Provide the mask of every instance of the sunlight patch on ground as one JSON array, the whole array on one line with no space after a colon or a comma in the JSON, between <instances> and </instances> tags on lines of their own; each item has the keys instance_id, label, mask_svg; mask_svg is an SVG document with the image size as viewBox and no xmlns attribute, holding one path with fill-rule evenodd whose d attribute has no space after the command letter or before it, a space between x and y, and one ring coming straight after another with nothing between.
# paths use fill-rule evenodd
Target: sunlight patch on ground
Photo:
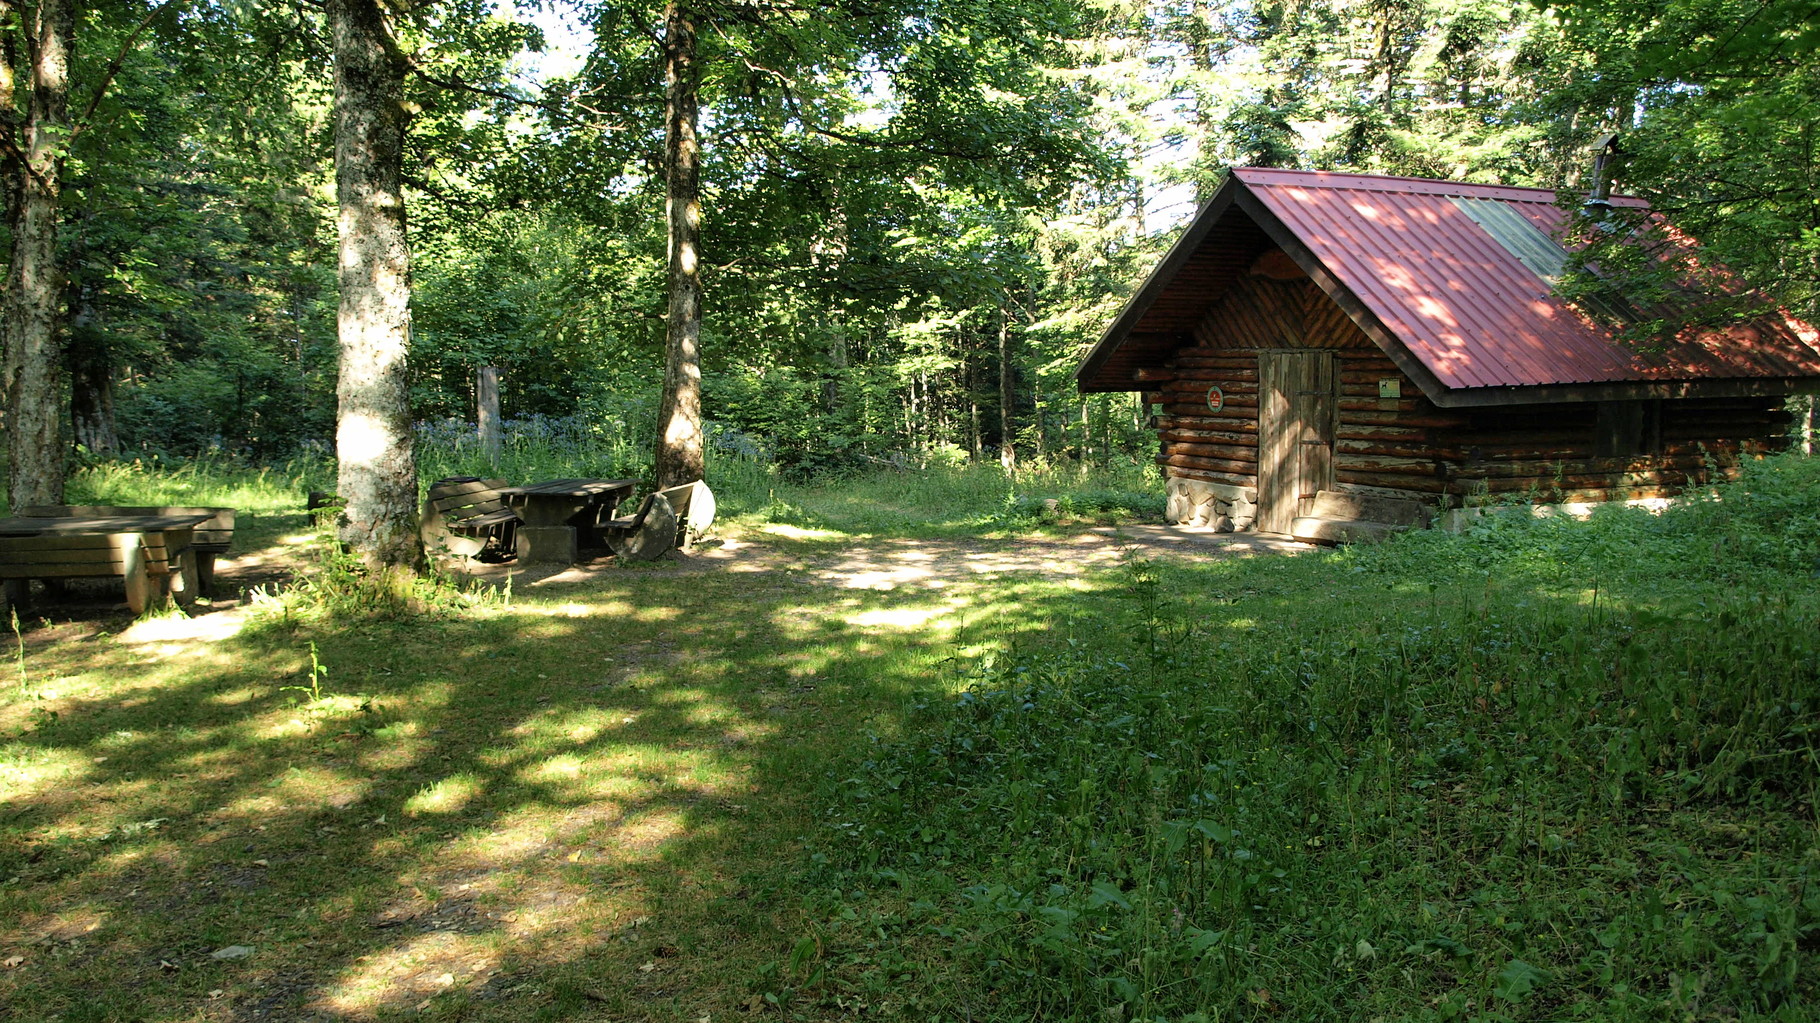
<instances>
[{"instance_id":1,"label":"sunlight patch on ground","mask_svg":"<svg viewBox=\"0 0 1820 1023\"><path fill-rule=\"evenodd\" d=\"M847 534L837 531L824 529L800 527L786 524L768 523L758 527L757 531L793 540L828 540L845 538Z\"/></svg>"},{"instance_id":2,"label":"sunlight patch on ground","mask_svg":"<svg viewBox=\"0 0 1820 1023\"><path fill-rule=\"evenodd\" d=\"M415 1006L428 999L459 987L477 986L496 968L496 954L488 947L491 943L481 936L439 931L418 936L395 948L360 957L317 1005L354 1019L371 1019L381 1007Z\"/></svg>"},{"instance_id":3,"label":"sunlight patch on ground","mask_svg":"<svg viewBox=\"0 0 1820 1023\"><path fill-rule=\"evenodd\" d=\"M403 809L405 814L412 817L430 814L448 814L458 812L484 791L485 786L478 777L471 773L463 772L442 779L424 788L406 800Z\"/></svg>"},{"instance_id":4,"label":"sunlight patch on ground","mask_svg":"<svg viewBox=\"0 0 1820 1023\"><path fill-rule=\"evenodd\" d=\"M866 628L887 628L909 631L922 628L950 613L952 607L884 609L864 612L847 616L841 619L851 626Z\"/></svg>"},{"instance_id":5,"label":"sunlight patch on ground","mask_svg":"<svg viewBox=\"0 0 1820 1023\"><path fill-rule=\"evenodd\" d=\"M223 641L238 634L247 619L244 609L234 608L190 617L185 615L167 615L139 620L116 636L121 643L133 646L155 646L154 653L163 656L171 656L185 653L190 643Z\"/></svg>"},{"instance_id":6,"label":"sunlight patch on ground","mask_svg":"<svg viewBox=\"0 0 1820 1023\"><path fill-rule=\"evenodd\" d=\"M59 748L38 748L19 743L10 743L0 749L0 790L8 802L23 802L49 788L75 785L84 782L94 769L93 758L74 750Z\"/></svg>"}]
</instances>

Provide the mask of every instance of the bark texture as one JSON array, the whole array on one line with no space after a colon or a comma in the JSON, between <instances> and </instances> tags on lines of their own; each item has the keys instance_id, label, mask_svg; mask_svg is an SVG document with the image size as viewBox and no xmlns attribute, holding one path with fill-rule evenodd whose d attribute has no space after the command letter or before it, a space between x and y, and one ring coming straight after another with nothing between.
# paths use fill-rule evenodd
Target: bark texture
<instances>
[{"instance_id":1,"label":"bark texture","mask_svg":"<svg viewBox=\"0 0 1820 1023\"><path fill-rule=\"evenodd\" d=\"M489 366L478 369L476 390L477 408L477 432L490 464L497 468L501 452L502 438L501 404L499 386L500 372L497 367Z\"/></svg>"},{"instance_id":2,"label":"bark texture","mask_svg":"<svg viewBox=\"0 0 1820 1023\"><path fill-rule=\"evenodd\" d=\"M659 489L702 479L704 469L700 358L701 298L698 249L701 214L699 194L700 151L698 137L700 69L693 13L677 3L667 5L664 44L666 72L666 122L665 155L668 225L668 304L666 360L655 462Z\"/></svg>"},{"instance_id":3,"label":"bark texture","mask_svg":"<svg viewBox=\"0 0 1820 1023\"><path fill-rule=\"evenodd\" d=\"M401 92L406 67L376 0L328 0L335 66L334 116L339 248L338 490L345 503L339 537L371 567L419 566L423 551L417 528L417 482L408 399L409 259L401 185L402 149L408 119Z\"/></svg>"},{"instance_id":4,"label":"bark texture","mask_svg":"<svg viewBox=\"0 0 1820 1023\"><path fill-rule=\"evenodd\" d=\"M1015 473L1017 462L1014 442L1013 409L1015 398L1015 371L1012 357L1009 310L1000 309L998 344L999 410L1001 443L1000 454L1001 466L1009 473Z\"/></svg>"},{"instance_id":5,"label":"bark texture","mask_svg":"<svg viewBox=\"0 0 1820 1023\"><path fill-rule=\"evenodd\" d=\"M62 429L59 323L63 285L57 255L64 146L69 132L69 71L73 48L74 10L72 0L42 0L28 26L34 38L29 105L22 121L10 115L8 128L24 159L13 163L19 181L8 186L16 206L11 257L3 314L8 437L10 464L8 495L12 506L62 503L66 452Z\"/></svg>"}]
</instances>

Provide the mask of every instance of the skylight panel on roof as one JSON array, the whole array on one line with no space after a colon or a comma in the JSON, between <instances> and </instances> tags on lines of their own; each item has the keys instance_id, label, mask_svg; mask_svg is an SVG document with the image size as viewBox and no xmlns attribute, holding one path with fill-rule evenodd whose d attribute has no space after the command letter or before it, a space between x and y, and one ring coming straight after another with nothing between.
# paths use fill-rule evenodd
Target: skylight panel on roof
<instances>
[{"instance_id":1,"label":"skylight panel on roof","mask_svg":"<svg viewBox=\"0 0 1820 1023\"><path fill-rule=\"evenodd\" d=\"M1552 285L1558 284L1567 264L1568 255L1563 247L1502 200L1451 197L1451 202L1536 275Z\"/></svg>"},{"instance_id":2,"label":"skylight panel on roof","mask_svg":"<svg viewBox=\"0 0 1820 1023\"><path fill-rule=\"evenodd\" d=\"M1516 259L1553 288L1560 285L1569 261L1569 254L1559 243L1502 200L1450 197L1450 201L1478 225ZM1637 323L1641 316L1626 298L1604 284L1600 291L1580 295L1574 300L1610 321L1626 323Z\"/></svg>"}]
</instances>

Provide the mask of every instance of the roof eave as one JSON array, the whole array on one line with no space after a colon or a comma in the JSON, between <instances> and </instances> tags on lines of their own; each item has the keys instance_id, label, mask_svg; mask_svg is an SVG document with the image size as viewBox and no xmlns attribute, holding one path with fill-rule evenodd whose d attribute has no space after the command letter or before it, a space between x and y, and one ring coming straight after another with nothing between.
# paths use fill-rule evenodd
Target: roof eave
<instances>
[{"instance_id":1,"label":"roof eave","mask_svg":"<svg viewBox=\"0 0 1820 1023\"><path fill-rule=\"evenodd\" d=\"M1465 408L1566 402L1749 397L1770 397L1820 393L1820 378L1806 377L1783 378L1734 378L1698 380L1594 382L1533 386L1445 389L1438 395L1428 395L1435 405L1445 408Z\"/></svg>"},{"instance_id":2,"label":"roof eave","mask_svg":"<svg viewBox=\"0 0 1820 1023\"><path fill-rule=\"evenodd\" d=\"M1140 386L1134 383L1120 386L1092 380L1107 361L1128 338L1131 332L1185 265L1231 206L1236 192L1242 187L1237 177L1229 174L1219 190L1196 214L1189 226L1171 247L1155 269L1128 301L1119 315L1083 359L1075 374L1078 389L1083 393L1099 393L1140 390Z\"/></svg>"}]
</instances>

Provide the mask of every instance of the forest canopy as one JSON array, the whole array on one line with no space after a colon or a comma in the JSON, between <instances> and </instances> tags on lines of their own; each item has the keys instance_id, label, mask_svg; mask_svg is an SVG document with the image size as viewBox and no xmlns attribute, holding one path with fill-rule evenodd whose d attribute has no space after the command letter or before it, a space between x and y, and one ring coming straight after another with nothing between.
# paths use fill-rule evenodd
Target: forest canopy
<instances>
[{"instance_id":1,"label":"forest canopy","mask_svg":"<svg viewBox=\"0 0 1820 1023\"><path fill-rule=\"evenodd\" d=\"M1184 0L1172 3L1040 0L492 4L465 0L395 9L381 3L402 68L402 181L411 256L409 414L415 422L473 421L479 371L497 369L506 419L571 418L645 448L656 427L667 345L665 20L680 11L694 20L697 99L701 396L709 446L761 453L804 476L898 458L1111 457L1143 436L1131 396L1078 396L1069 379L1077 359L1193 208L1233 165L1336 169L1583 190L1595 139L1620 131L1619 189L1642 196L1799 316L1820 308L1819 65L1820 5L1812 0L1591 0L1513 5L1493 0ZM311 3L0 1L8 105L0 122L9 266L6 365L9 434L31 422L30 395L48 395L78 457L228 455L266 462L332 443L336 410L336 201L330 8ZM55 184L55 284L21 275L44 229L35 204ZM62 90L46 74L59 24L69 42Z\"/></svg>"}]
</instances>

